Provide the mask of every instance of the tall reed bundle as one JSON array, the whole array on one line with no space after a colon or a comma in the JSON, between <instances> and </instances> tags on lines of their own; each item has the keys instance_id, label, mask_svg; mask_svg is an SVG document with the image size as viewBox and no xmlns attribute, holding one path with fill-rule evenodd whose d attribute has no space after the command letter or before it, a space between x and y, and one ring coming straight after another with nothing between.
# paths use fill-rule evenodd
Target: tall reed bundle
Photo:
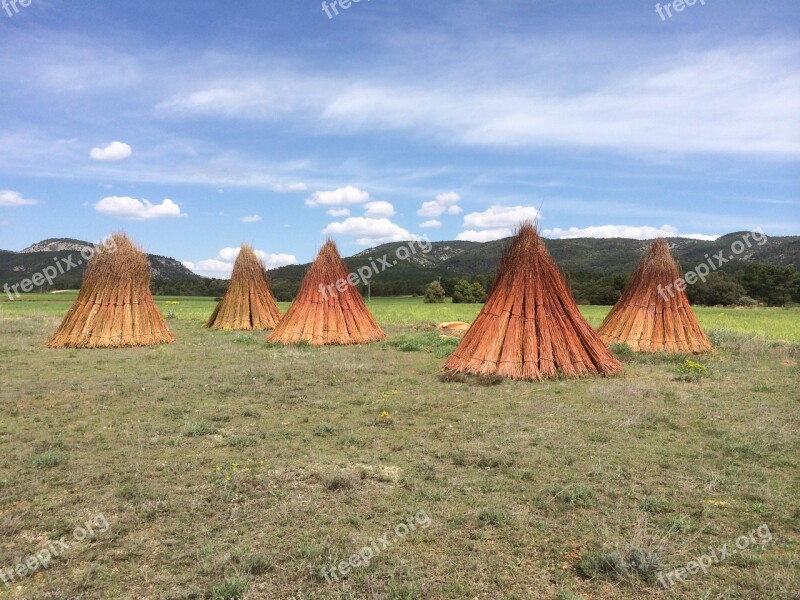
<instances>
[{"instance_id":1,"label":"tall reed bundle","mask_svg":"<svg viewBox=\"0 0 800 600\"><path fill-rule=\"evenodd\" d=\"M123 234L114 234L105 251L97 253L89 262L78 297L56 332L47 344L48 348L112 348L153 345L173 342L174 338L153 299L149 288L150 280L150 270L147 257Z\"/></svg>"},{"instance_id":2,"label":"tall reed bundle","mask_svg":"<svg viewBox=\"0 0 800 600\"><path fill-rule=\"evenodd\" d=\"M621 366L580 313L567 283L550 256L534 225L526 221L520 226L516 236L505 250L494 286L488 300L471 327L444 366L445 371L483 375L498 375L519 380L535 381L562 376L574 378L596 374L611 375L620 372Z\"/></svg>"},{"instance_id":3,"label":"tall reed bundle","mask_svg":"<svg viewBox=\"0 0 800 600\"><path fill-rule=\"evenodd\" d=\"M250 245L243 244L236 260L227 292L216 308L205 326L209 328L232 330L265 330L274 329L282 316L269 286L266 270Z\"/></svg>"},{"instance_id":4,"label":"tall reed bundle","mask_svg":"<svg viewBox=\"0 0 800 600\"><path fill-rule=\"evenodd\" d=\"M684 289L677 289L675 284L680 277L679 269L671 255L668 244L665 239L656 239L653 243L633 274L624 292L599 329L600 336L608 344L625 343L638 352L685 352L700 353L713 350L713 346L703 331L691 307Z\"/></svg>"},{"instance_id":5,"label":"tall reed bundle","mask_svg":"<svg viewBox=\"0 0 800 600\"><path fill-rule=\"evenodd\" d=\"M322 248L306 275L296 299L267 341L288 344L304 342L314 346L331 345L348 345L366 343L385 339L385 335L366 306L357 288L349 283L347 267L341 258L334 242L329 240Z\"/></svg>"}]
</instances>

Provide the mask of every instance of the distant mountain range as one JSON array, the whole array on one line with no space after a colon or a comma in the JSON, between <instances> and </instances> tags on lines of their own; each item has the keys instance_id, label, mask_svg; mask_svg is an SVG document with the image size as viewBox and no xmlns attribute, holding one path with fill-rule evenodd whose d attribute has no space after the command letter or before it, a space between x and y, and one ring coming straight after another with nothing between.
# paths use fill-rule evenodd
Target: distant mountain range
<instances>
[{"instance_id":1,"label":"distant mountain range","mask_svg":"<svg viewBox=\"0 0 800 600\"><path fill-rule=\"evenodd\" d=\"M726 259L740 249L736 242L744 244L743 248L729 264L752 262L782 265L792 265L800 270L800 236L761 238L747 232L734 232L721 237L714 241L706 241L683 238L668 238L674 258L685 268L690 269L722 250ZM580 238L576 239L547 239L546 244L551 255L562 270L572 272L586 272L600 274L626 274L632 271L652 241L621 238L600 239L596 238ZM411 263L420 268L439 268L452 273L478 275L494 272L508 240L504 239L485 243L465 242L461 241L433 243L433 249L426 255L418 254L410 259ZM371 257L395 254L398 248L408 244L403 242L384 245L361 252L347 261L356 263ZM747 235L750 242L750 247L743 241ZM759 246L755 239L762 240Z\"/></svg>"},{"instance_id":2,"label":"distant mountain range","mask_svg":"<svg viewBox=\"0 0 800 600\"><path fill-rule=\"evenodd\" d=\"M45 240L32 245L19 252L0 250L0 287L7 283L12 285L43 271L43 269L58 263L67 264L65 260L73 256L71 263L77 263L81 250L94 245L89 242L70 238L55 238ZM175 281L196 279L200 278L177 260L167 257L148 254L152 278ZM59 275L53 287L55 289L72 289L80 287L86 266L83 260L81 264L76 266Z\"/></svg>"},{"instance_id":3,"label":"distant mountain range","mask_svg":"<svg viewBox=\"0 0 800 600\"><path fill-rule=\"evenodd\" d=\"M457 241L431 243L431 250L424 254L416 243L417 252L406 261L401 261L373 277L373 281L383 293L392 293L392 282L416 285L422 285L437 278L490 276L495 271L507 239L484 243ZM682 238L670 238L669 242L674 256L684 269L691 269L722 251L725 259L735 254L722 268L731 272L748 262L782 265L791 265L800 270L800 236L771 237L761 245L752 240L749 248L743 241L748 234L751 240L762 239L753 234L734 232L711 242ZM549 251L561 269L570 273L589 273L599 275L626 274L632 271L650 242L619 238L609 239L582 238L562 240L546 240ZM0 285L17 283L53 264L55 258L64 258L90 244L84 241L68 238L43 240L19 252L0 251ZM181 284L180 289L188 289L201 278L175 259L157 255L148 255L153 279ZM349 268L354 272L385 256L393 263L401 247L409 248L409 243L399 242L371 248L346 259ZM269 271L274 287L281 290L283 296L291 296L299 286L308 264L287 266ZM81 265L60 276L54 287L61 289L78 288L86 266Z\"/></svg>"}]
</instances>

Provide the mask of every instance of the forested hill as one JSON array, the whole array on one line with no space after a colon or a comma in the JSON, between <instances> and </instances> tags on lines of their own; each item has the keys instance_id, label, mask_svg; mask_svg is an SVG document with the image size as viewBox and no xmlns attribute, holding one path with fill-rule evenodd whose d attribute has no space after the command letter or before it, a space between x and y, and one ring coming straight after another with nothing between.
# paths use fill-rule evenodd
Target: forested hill
<instances>
[{"instance_id":1,"label":"forested hill","mask_svg":"<svg viewBox=\"0 0 800 600\"><path fill-rule=\"evenodd\" d=\"M380 259L386 257L391 265L371 278L371 292L376 295L405 295L419 293L435 278L451 283L464 277L490 285L507 239L484 243L460 241L434 242L429 247L416 241L407 260L394 261L411 247L408 242L386 244L366 250L346 259L349 269L355 272L372 264L381 265ZM689 270L711 259L717 265L720 251L725 262L719 269L731 274L748 265L759 264L800 267L800 236L762 238L759 233L735 232L713 241L673 238L668 239L674 256L683 270ZM581 238L562 240L545 239L550 253L575 286L584 282L613 281L609 288L618 288L624 278L614 277L629 275L651 242L621 238L609 239ZM40 241L20 252L0 251L0 285L17 283L53 263L54 259L68 255L87 244L83 241L65 238ZM194 274L175 259L149 254L155 293L182 295L221 295L227 287L227 281L204 278ZM305 264L273 269L269 274L274 293L280 300L290 300L296 293L309 265ZM81 266L60 277L54 285L36 290L78 288L86 266Z\"/></svg>"}]
</instances>

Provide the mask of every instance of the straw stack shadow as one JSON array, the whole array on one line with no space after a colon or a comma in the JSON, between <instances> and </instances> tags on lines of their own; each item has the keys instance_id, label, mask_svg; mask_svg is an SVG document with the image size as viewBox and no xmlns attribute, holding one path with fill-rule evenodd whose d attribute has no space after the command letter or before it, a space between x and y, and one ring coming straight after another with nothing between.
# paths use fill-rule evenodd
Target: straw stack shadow
<instances>
[{"instance_id":1,"label":"straw stack shadow","mask_svg":"<svg viewBox=\"0 0 800 600\"><path fill-rule=\"evenodd\" d=\"M236 260L228 289L206 324L207 328L230 330L271 330L277 325L282 315L270 289L266 270L250 245L243 244Z\"/></svg>"},{"instance_id":2,"label":"straw stack shadow","mask_svg":"<svg viewBox=\"0 0 800 600\"><path fill-rule=\"evenodd\" d=\"M569 286L550 256L534 225L527 221L522 223L504 253L493 289L486 304L461 342L442 368L446 371L482 375L498 375L518 380L537 381L562 376L572 378L593 375L612 375L621 371L621 365L580 313Z\"/></svg>"},{"instance_id":3,"label":"straw stack shadow","mask_svg":"<svg viewBox=\"0 0 800 600\"><path fill-rule=\"evenodd\" d=\"M690 305L686 292L675 285L680 277L679 268L671 255L667 240L656 239L634 272L624 292L599 329L600 336L607 344L624 343L637 352L684 352L699 353L711 351L713 347L700 325Z\"/></svg>"},{"instance_id":4,"label":"straw stack shadow","mask_svg":"<svg viewBox=\"0 0 800 600\"><path fill-rule=\"evenodd\" d=\"M77 298L54 335L47 344L47 348L114 348L155 345L173 342L174 338L154 301L150 291L150 268L146 255L123 234L119 233L112 236L114 251L98 253L90 260Z\"/></svg>"},{"instance_id":5,"label":"straw stack shadow","mask_svg":"<svg viewBox=\"0 0 800 600\"><path fill-rule=\"evenodd\" d=\"M347 281L349 273L333 241L328 240L307 272L296 299L267 341L288 344L307 343L311 346L360 344L383 340L386 336L365 304L357 288L348 282L344 291L340 291L334 286L338 282Z\"/></svg>"}]
</instances>

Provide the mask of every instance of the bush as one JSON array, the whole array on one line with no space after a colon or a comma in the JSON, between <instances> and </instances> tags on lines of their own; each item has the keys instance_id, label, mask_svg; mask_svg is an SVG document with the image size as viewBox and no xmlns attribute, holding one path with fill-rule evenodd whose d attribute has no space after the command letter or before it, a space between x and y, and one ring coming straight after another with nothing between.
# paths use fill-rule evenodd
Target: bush
<instances>
[{"instance_id":1,"label":"bush","mask_svg":"<svg viewBox=\"0 0 800 600\"><path fill-rule=\"evenodd\" d=\"M185 435L189 437L199 437L216 434L218 430L212 424L202 418L201 420L193 422L188 424L185 431Z\"/></svg>"},{"instance_id":2,"label":"bush","mask_svg":"<svg viewBox=\"0 0 800 600\"><path fill-rule=\"evenodd\" d=\"M487 299L487 294L480 282L475 282L472 287L474 302L479 303L485 303Z\"/></svg>"},{"instance_id":3,"label":"bush","mask_svg":"<svg viewBox=\"0 0 800 600\"><path fill-rule=\"evenodd\" d=\"M678 379L684 381L698 381L703 378L708 376L709 374L708 368L701 364L689 359L687 359L678 366Z\"/></svg>"},{"instance_id":4,"label":"bush","mask_svg":"<svg viewBox=\"0 0 800 600\"><path fill-rule=\"evenodd\" d=\"M426 290L424 299L425 303L444 303L446 298L445 289L438 280L436 280L428 285Z\"/></svg>"},{"instance_id":5,"label":"bush","mask_svg":"<svg viewBox=\"0 0 800 600\"><path fill-rule=\"evenodd\" d=\"M637 576L645 582L651 582L655 579L655 575L662 569L661 561L655 553L640 549L634 547L624 556L618 551L603 553L596 552L584 554L576 565L576 570L581 577L591 579L601 576L605 576L615 579L628 579Z\"/></svg>"},{"instance_id":6,"label":"bush","mask_svg":"<svg viewBox=\"0 0 800 600\"><path fill-rule=\"evenodd\" d=\"M480 282L471 283L466 279L461 279L455 286L453 294L453 302L457 304L467 304L482 303L486 301L487 295L483 286Z\"/></svg>"}]
</instances>

